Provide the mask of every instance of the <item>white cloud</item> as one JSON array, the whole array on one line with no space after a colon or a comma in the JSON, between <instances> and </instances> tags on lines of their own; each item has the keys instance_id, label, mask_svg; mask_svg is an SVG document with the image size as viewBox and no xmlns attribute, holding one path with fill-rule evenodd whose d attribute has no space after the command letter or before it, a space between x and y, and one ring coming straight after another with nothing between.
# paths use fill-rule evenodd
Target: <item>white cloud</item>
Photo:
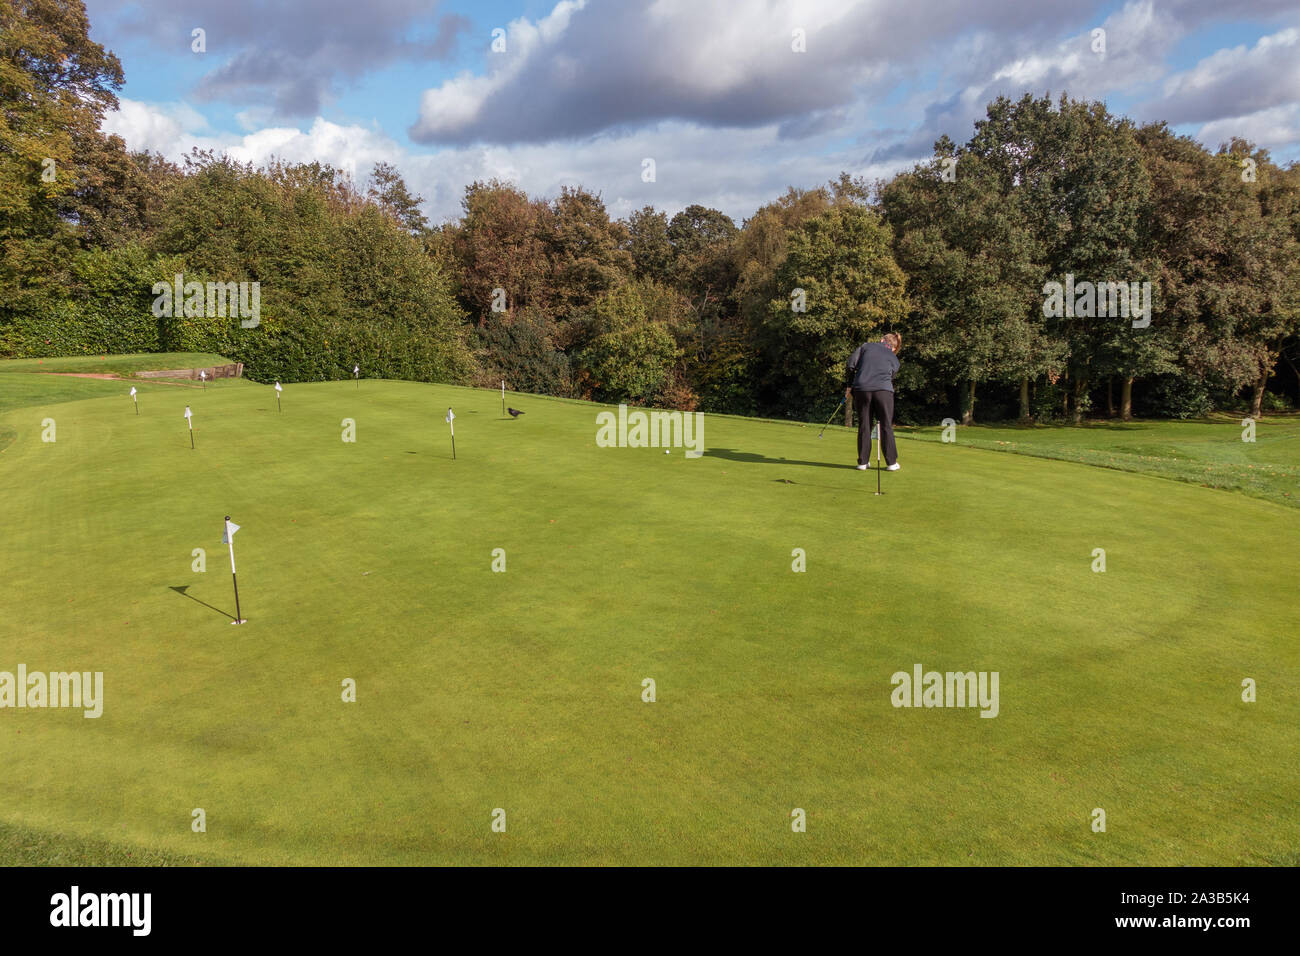
<instances>
[{"instance_id":1,"label":"white cloud","mask_svg":"<svg viewBox=\"0 0 1300 956\"><path fill-rule=\"evenodd\" d=\"M775 124L755 129L713 129L686 122L670 122L637 131L605 134L576 143L460 147L415 154L376 130L356 125L339 125L318 117L308 128L270 127L247 133L209 131L201 116L184 104L151 105L123 99L121 111L106 118L104 126L120 132L131 149L150 149L177 161L194 146L222 151L239 161L262 165L274 157L291 162L319 161L336 167L361 184L375 163L383 161L396 165L413 191L425 197L425 211L435 222L458 217L465 186L477 180L499 179L516 184L531 195L553 197L565 185L580 185L601 193L612 216L619 217L648 204L671 214L694 202L719 208L739 221L782 194L788 186L813 187L837 177L842 170L871 179L900 169L906 160L865 166L860 149L845 147L814 156L783 141ZM641 182L642 160L648 156L656 161L656 182Z\"/></svg>"},{"instance_id":2,"label":"white cloud","mask_svg":"<svg viewBox=\"0 0 1300 956\"><path fill-rule=\"evenodd\" d=\"M102 127L104 133L120 135L130 149L162 152L167 156L176 143L208 131L208 123L203 115L186 104L180 103L149 104L123 98L119 101L119 109L106 115Z\"/></svg>"},{"instance_id":3,"label":"white cloud","mask_svg":"<svg viewBox=\"0 0 1300 956\"><path fill-rule=\"evenodd\" d=\"M1164 82L1164 97L1148 105L1148 110L1173 123L1216 120L1253 113L1300 101L1300 29L1291 28L1260 38L1251 48L1243 45L1217 51L1201 60L1192 69L1172 75Z\"/></svg>"},{"instance_id":4,"label":"white cloud","mask_svg":"<svg viewBox=\"0 0 1300 956\"><path fill-rule=\"evenodd\" d=\"M1202 126L1195 136L1212 151L1237 136L1259 145L1266 145L1275 153L1279 148L1300 146L1300 103L1290 103L1238 117L1232 117L1216 120Z\"/></svg>"},{"instance_id":5,"label":"white cloud","mask_svg":"<svg viewBox=\"0 0 1300 956\"><path fill-rule=\"evenodd\" d=\"M564 0L535 25L523 17L511 21L505 29L505 50L489 54L489 72L477 76L467 71L435 88L427 90L421 96L419 118L411 131L412 138L421 140L438 138L444 131L464 128L477 121L490 98L515 80L534 55L546 45L553 43L565 31L573 14L586 7L586 0ZM570 83L577 76L576 64L571 58L567 60Z\"/></svg>"},{"instance_id":6,"label":"white cloud","mask_svg":"<svg viewBox=\"0 0 1300 956\"><path fill-rule=\"evenodd\" d=\"M130 149L157 152L177 162L194 147L224 152L239 161L263 164L275 157L292 162L320 161L346 172L355 179L366 175L375 162L390 159L402 149L381 132L356 125L343 126L317 117L306 131L293 127L268 127L241 134L211 130L203 116L187 104L149 104L122 98L118 111L106 114L102 127L104 131L121 135Z\"/></svg>"},{"instance_id":7,"label":"white cloud","mask_svg":"<svg viewBox=\"0 0 1300 956\"><path fill-rule=\"evenodd\" d=\"M239 131L216 131L186 103L149 104L127 100L103 124L137 149L146 148L179 160L193 146L227 152L241 161L321 161L363 180L376 161L396 164L434 222L458 216L466 184L493 178L514 182L531 195L554 196L562 185L580 184L602 194L612 215L621 216L648 203L671 214L695 202L721 209L739 221L792 186L815 187L845 171L870 178L886 176L926 156L941 133L963 142L991 98L1060 91L1085 100L1149 89L1156 98L1129 113L1139 119L1171 119L1185 103L1189 122L1203 123L1199 137L1211 148L1237 134L1274 149L1300 142L1300 30L1281 30L1252 45L1220 51L1158 86L1167 73L1167 59L1194 23L1176 20L1167 4L1133 0L1092 24L1080 13L1063 40L1065 13L1041 10L1037 0L1013 0L980 23L977 10L936 0L877 0L869 4L743 0L716 6L693 0L643 0L643 5L560 3L536 23L520 18L506 25L507 53L488 55L482 73L465 72L423 93L413 137L447 142L443 148L424 152L396 142L377 127L335 123L319 117L306 126L268 126L270 109L257 104L236 115ZM808 31L808 54L789 51L790 33L797 26ZM1094 25L1107 31L1104 57L1092 50ZM655 159L657 182L641 182L642 159ZM931 22L945 9L952 15L937 28ZM531 124L532 134L516 136L518 123Z\"/></svg>"},{"instance_id":8,"label":"white cloud","mask_svg":"<svg viewBox=\"0 0 1300 956\"><path fill-rule=\"evenodd\" d=\"M561 4L535 26L522 19L510 23L508 54L488 54L483 73L464 73L423 93L418 120L409 131L414 140L441 144L545 142L672 120L686 120L719 127L761 127L784 122L791 135L822 132L873 84L893 81L912 70L923 55L937 55L974 29L1004 36L1003 49L1058 34L1063 23L1082 16L1076 5L1055 0L1006 0L994 10L950 0L733 0L724 4L685 0L623 0L591 5ZM807 52L791 49L794 30L803 30Z\"/></svg>"},{"instance_id":9,"label":"white cloud","mask_svg":"<svg viewBox=\"0 0 1300 956\"><path fill-rule=\"evenodd\" d=\"M1168 14L1157 10L1152 0L1135 0L1091 27L1056 44L1048 51L1032 53L999 69L992 77L993 84L1006 83L1035 91L1068 89L1073 98L1101 98L1113 91L1131 91L1136 87L1156 81L1165 72L1164 59L1184 33L1185 28Z\"/></svg>"}]
</instances>

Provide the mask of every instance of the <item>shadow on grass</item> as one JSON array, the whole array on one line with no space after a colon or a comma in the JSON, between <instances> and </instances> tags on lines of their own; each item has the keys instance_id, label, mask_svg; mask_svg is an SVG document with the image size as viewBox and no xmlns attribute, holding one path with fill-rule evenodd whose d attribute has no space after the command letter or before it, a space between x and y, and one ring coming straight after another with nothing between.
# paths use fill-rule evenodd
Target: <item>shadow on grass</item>
<instances>
[{"instance_id":1,"label":"shadow on grass","mask_svg":"<svg viewBox=\"0 0 1300 956\"><path fill-rule=\"evenodd\" d=\"M234 615L224 611L214 606L200 600L193 596L186 593L189 586L173 586L169 588L179 594L232 620L234 619Z\"/></svg>"},{"instance_id":2,"label":"shadow on grass","mask_svg":"<svg viewBox=\"0 0 1300 956\"><path fill-rule=\"evenodd\" d=\"M709 457L715 457L743 463L760 463L793 466L806 466L853 470L855 466L851 464L843 464L782 458L771 458L749 452L742 452L734 449L710 447L705 454Z\"/></svg>"},{"instance_id":3,"label":"shadow on grass","mask_svg":"<svg viewBox=\"0 0 1300 956\"><path fill-rule=\"evenodd\" d=\"M1053 432L1076 433L1084 431L1148 431L1167 422L1152 420L1139 420L1124 422L1119 420L1087 419L1077 424L1060 421L1037 421L1026 423L1014 420L983 422L958 427L977 433L981 431L1010 431L1030 433L1039 432ZM938 431L942 426L924 424L895 425L896 434ZM1193 423L1210 424L1210 420L1186 420Z\"/></svg>"}]
</instances>

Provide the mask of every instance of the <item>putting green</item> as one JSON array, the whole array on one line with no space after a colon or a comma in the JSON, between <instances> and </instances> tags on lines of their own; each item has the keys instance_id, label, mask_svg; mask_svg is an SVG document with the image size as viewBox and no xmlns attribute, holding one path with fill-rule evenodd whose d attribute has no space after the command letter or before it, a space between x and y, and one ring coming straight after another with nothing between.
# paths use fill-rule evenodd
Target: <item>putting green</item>
<instances>
[{"instance_id":1,"label":"putting green","mask_svg":"<svg viewBox=\"0 0 1300 956\"><path fill-rule=\"evenodd\" d=\"M851 433L706 415L703 459L652 449L596 447L596 405L510 394L522 418L503 417L497 392L376 380L287 386L279 413L272 388L241 381L145 387L136 417L122 382L86 380L100 398L42 397L0 375L0 412L3 548L0 671L102 671L103 716L90 720L74 709L1 709L0 854L25 862L120 859L299 864L1290 864L1300 843L1300 653L1294 637L1300 511L1246 496L1083 465L919 441L900 442L901 471L877 478L854 470ZM999 673L998 716L986 720L977 708L894 708L891 674L924 670ZM234 517L243 626L236 626L222 517ZM181 413L192 405L197 449L191 450ZM456 409L456 461L443 416ZM1243 679L1257 681L1258 701L1242 702ZM192 571L194 548L206 549L206 572ZM806 552L806 572L792 572L793 549ZM356 703L342 701L344 679L356 681ZM794 809L806 811L806 833L791 829ZM343 419L354 419L356 442L342 442ZM1093 809L1106 811L1106 832L1093 832ZM192 831L194 809L204 809L207 832ZM506 832L492 831L494 809L505 810ZM1096 548L1105 549L1106 573L1092 571ZM655 681L655 702L642 701L644 679Z\"/></svg>"}]
</instances>

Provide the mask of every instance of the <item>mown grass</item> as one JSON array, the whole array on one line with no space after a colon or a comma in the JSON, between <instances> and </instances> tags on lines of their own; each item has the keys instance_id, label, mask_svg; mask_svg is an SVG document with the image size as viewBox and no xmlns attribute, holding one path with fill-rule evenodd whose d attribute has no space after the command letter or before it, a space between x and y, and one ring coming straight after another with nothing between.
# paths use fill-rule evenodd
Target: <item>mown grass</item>
<instances>
[{"instance_id":1,"label":"mown grass","mask_svg":"<svg viewBox=\"0 0 1300 956\"><path fill-rule=\"evenodd\" d=\"M194 855L168 853L146 846L134 846L103 839L76 836L35 829L0 821L0 863L6 866L186 866L221 865L220 860Z\"/></svg>"},{"instance_id":2,"label":"mown grass","mask_svg":"<svg viewBox=\"0 0 1300 956\"><path fill-rule=\"evenodd\" d=\"M6 582L0 669L103 671L105 713L0 708L6 783L0 795L0 864L88 860L279 864L1285 864L1299 844L1300 651L1294 639L1300 512L1249 496L1027 455L992 455L969 440L904 442L901 472L881 476L857 472L851 433L706 416L705 457L595 445L597 406L511 395L523 418L502 417L498 393L445 386L363 381L287 386L281 413L271 388L221 381L205 391L157 386L137 417L123 396L34 403L0 412L15 441L0 455L0 578ZM1000 712L892 707L892 673L924 669L1000 672ZM243 626L236 627L221 517L235 516ZM457 461L442 418L456 409ZM1241 701L1244 678L1258 682L1258 702ZM793 809L807 811L807 833L791 831ZM57 442L41 442L43 419L57 421ZM190 830L193 809L205 809L207 833ZM1106 834L1089 826L1096 807L1107 810ZM195 451L180 413L195 409ZM493 809L506 810L507 832L492 832ZM357 703L342 701L343 680L356 680ZM357 442L341 442L344 418L355 423ZM1106 573L1093 572L1095 548L1106 549ZM657 701L642 701L646 678L656 681ZM499 547L508 570L491 570Z\"/></svg>"}]
</instances>

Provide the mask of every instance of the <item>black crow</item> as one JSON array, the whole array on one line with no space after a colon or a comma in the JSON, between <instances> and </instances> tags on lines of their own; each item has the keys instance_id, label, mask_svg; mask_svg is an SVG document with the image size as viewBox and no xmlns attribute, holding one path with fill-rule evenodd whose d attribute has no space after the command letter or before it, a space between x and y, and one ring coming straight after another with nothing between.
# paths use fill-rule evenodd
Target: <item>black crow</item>
<instances>
[{"instance_id":1,"label":"black crow","mask_svg":"<svg viewBox=\"0 0 1300 956\"><path fill-rule=\"evenodd\" d=\"M516 418L525 412L511 408L506 409L512 418Z\"/></svg>"}]
</instances>

